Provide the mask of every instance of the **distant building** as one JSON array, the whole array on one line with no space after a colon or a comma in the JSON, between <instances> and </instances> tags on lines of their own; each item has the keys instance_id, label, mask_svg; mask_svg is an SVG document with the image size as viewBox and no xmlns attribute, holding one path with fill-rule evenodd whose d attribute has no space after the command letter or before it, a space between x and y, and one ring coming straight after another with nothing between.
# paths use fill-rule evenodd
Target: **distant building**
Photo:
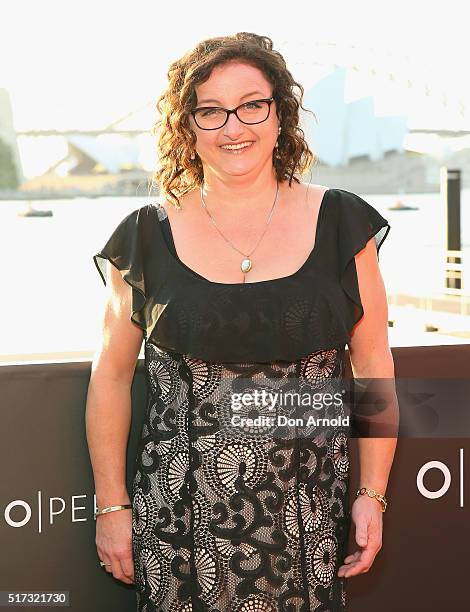
<instances>
[{"instance_id":1,"label":"distant building","mask_svg":"<svg viewBox=\"0 0 470 612\"><path fill-rule=\"evenodd\" d=\"M385 155L393 152L401 154L404 150L404 139L408 131L406 118L401 116L377 117L374 111L374 101L372 97L365 97L349 103L344 102L345 84L347 69L340 67L314 85L316 86L305 92L303 106L314 112L316 117L302 111L302 125L311 149L319 158L319 162L331 166L346 166L356 158L374 161L382 159Z\"/></svg>"},{"instance_id":2,"label":"distant building","mask_svg":"<svg viewBox=\"0 0 470 612\"><path fill-rule=\"evenodd\" d=\"M67 146L67 153L45 172L42 176L32 177L23 184L21 190L25 192L62 192L69 195L88 194L96 194L147 195L149 174L142 166L142 136L128 136L120 134L104 133L97 136L82 134L69 134L64 136Z\"/></svg>"},{"instance_id":3,"label":"distant building","mask_svg":"<svg viewBox=\"0 0 470 612\"><path fill-rule=\"evenodd\" d=\"M67 137L69 148L68 162L70 174L91 174L100 173L117 174L122 172L141 168L140 158L141 150L137 139L116 134L103 134L97 137L77 134Z\"/></svg>"}]
</instances>

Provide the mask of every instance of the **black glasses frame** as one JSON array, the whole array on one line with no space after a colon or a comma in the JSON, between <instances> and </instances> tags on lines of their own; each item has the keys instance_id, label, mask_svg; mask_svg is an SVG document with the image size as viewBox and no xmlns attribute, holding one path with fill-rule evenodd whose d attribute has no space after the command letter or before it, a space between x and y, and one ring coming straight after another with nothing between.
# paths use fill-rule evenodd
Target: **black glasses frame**
<instances>
[{"instance_id":1,"label":"black glasses frame","mask_svg":"<svg viewBox=\"0 0 470 612\"><path fill-rule=\"evenodd\" d=\"M269 98L259 99L245 102L233 109L228 109L221 107L216 106L204 107L199 107L191 111L190 112L196 124L200 129L207 130L213 130L222 128L227 122L230 114L234 113L241 122L247 125L252 125L261 123L267 120L270 114L271 104L275 98L271 97ZM246 104L254 103L256 102L268 102L268 113L265 119L261 121L255 122L246 122L239 118L237 111ZM205 128L198 125L196 118L196 112L202 110L209 110L214 109L224 110L226 113L226 118L223 124L215 128Z\"/></svg>"}]
</instances>

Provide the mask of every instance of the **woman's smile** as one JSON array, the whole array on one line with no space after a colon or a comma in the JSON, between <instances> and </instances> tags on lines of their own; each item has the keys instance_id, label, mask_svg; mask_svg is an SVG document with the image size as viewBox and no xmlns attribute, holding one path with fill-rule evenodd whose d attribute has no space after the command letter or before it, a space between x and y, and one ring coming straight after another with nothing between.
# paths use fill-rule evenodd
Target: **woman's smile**
<instances>
[{"instance_id":1,"label":"woman's smile","mask_svg":"<svg viewBox=\"0 0 470 612\"><path fill-rule=\"evenodd\" d=\"M224 145L220 146L221 150L228 153L234 155L232 154L238 155L252 148L253 141L246 141L241 143L230 145Z\"/></svg>"}]
</instances>

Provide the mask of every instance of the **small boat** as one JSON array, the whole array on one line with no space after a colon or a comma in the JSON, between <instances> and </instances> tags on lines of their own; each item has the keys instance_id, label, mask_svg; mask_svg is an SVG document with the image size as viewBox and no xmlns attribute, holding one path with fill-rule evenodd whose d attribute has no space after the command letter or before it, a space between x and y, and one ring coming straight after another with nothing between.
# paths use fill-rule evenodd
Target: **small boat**
<instances>
[{"instance_id":1,"label":"small boat","mask_svg":"<svg viewBox=\"0 0 470 612\"><path fill-rule=\"evenodd\" d=\"M28 201L26 210L20 211L16 215L23 217L49 217L53 216L53 210L37 210L32 207L31 201Z\"/></svg>"},{"instance_id":2,"label":"small boat","mask_svg":"<svg viewBox=\"0 0 470 612\"><path fill-rule=\"evenodd\" d=\"M417 207L406 205L400 200L397 200L394 206L390 206L386 209L391 210L419 210L419 208Z\"/></svg>"}]
</instances>

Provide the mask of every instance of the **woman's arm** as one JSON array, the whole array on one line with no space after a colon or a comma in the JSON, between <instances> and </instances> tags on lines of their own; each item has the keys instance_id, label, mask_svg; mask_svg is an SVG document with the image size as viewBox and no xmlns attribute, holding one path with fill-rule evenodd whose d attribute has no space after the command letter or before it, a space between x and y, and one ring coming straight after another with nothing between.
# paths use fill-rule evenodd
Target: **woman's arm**
<instances>
[{"instance_id":1,"label":"woman's arm","mask_svg":"<svg viewBox=\"0 0 470 612\"><path fill-rule=\"evenodd\" d=\"M370 239L366 246L355 258L360 295L364 310L364 316L355 327L349 347L352 372L355 378L364 379L379 379L376 384L370 384L371 393L380 393L387 402L384 411L375 416L368 414L365 418L373 434L375 424L382 437L372 437L358 438L358 445L360 464L360 478L359 487L363 486L374 489L384 495L395 451L399 417L398 404L394 383L394 363L388 340L388 308L385 287L379 268L374 239ZM389 433L391 437L383 437L384 430Z\"/></svg>"},{"instance_id":2,"label":"woman's arm","mask_svg":"<svg viewBox=\"0 0 470 612\"><path fill-rule=\"evenodd\" d=\"M132 291L123 279L120 272L109 261L107 265L108 293L102 324L101 344L97 349L93 362L86 404L86 434L94 477L98 508L131 503L126 484L126 452L131 420L131 386L142 341L142 330L130 320ZM118 579L129 584L135 580L132 553L132 518L130 508L97 516L96 541L99 558L107 564L106 569Z\"/></svg>"},{"instance_id":3,"label":"woman's arm","mask_svg":"<svg viewBox=\"0 0 470 612\"><path fill-rule=\"evenodd\" d=\"M388 340L388 308L384 284L379 268L375 241L372 237L363 250L355 256L359 290L365 314L354 329L349 347L349 351L353 376L359 379L374 379L366 387L369 391L371 400L377 398L377 392L384 402L382 411L374 414L366 409L374 404L363 403L358 417L360 427L371 433L366 437L358 437L359 467L360 478L357 489L364 486L381 494L385 494L396 447L399 422L399 410L394 381L394 363ZM352 516L356 525L356 543L365 548L345 558L346 565L341 566L339 575L350 576L367 572L382 545L382 515L380 501L367 496L361 496L354 500ZM374 430L378 432L374 438Z\"/></svg>"},{"instance_id":4,"label":"woman's arm","mask_svg":"<svg viewBox=\"0 0 470 612\"><path fill-rule=\"evenodd\" d=\"M128 503L128 495L126 487L126 451L131 419L131 386L142 341L142 331L130 320L131 304L131 289L123 279L120 272L111 264L107 262L108 293L102 323L101 343L96 352L92 365L86 405L86 428L87 438L94 476L98 507L109 505Z\"/></svg>"}]
</instances>

